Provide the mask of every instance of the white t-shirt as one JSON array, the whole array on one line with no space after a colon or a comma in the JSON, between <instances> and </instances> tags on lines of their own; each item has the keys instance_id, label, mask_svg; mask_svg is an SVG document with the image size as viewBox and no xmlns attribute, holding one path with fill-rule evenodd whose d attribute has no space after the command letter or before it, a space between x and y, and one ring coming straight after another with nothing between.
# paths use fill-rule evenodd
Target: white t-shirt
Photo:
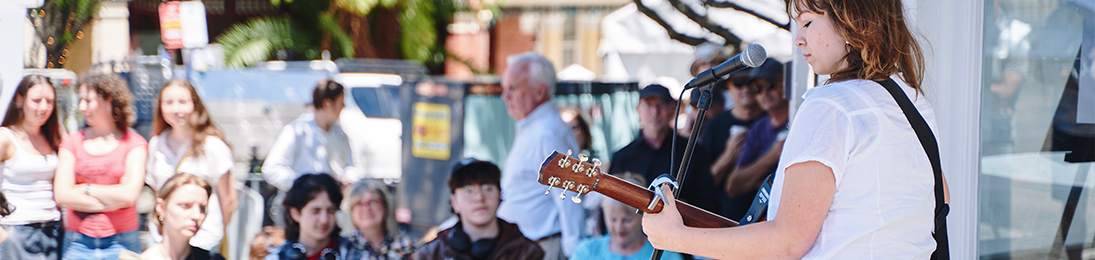
<instances>
[{"instance_id":1,"label":"white t-shirt","mask_svg":"<svg viewBox=\"0 0 1095 260\"><path fill-rule=\"evenodd\" d=\"M207 136L203 146L204 153L200 156L192 155L186 158L178 168L178 172L192 174L208 182L212 187L216 187L222 175L231 170L234 164L231 151L224 141L217 137ZM190 149L191 143L187 142L174 149L172 149L166 145L169 132L166 131L149 139L149 155L146 167L145 183L159 191L167 180L175 174L176 167ZM190 241L191 245L208 250L219 243L224 236L223 216L219 202L219 198L214 188L207 206L207 216L199 231ZM150 235L158 243L162 238L156 230L155 225L149 225ZM245 172L232 173L233 180L242 181L246 176Z\"/></svg>"},{"instance_id":2,"label":"white t-shirt","mask_svg":"<svg viewBox=\"0 0 1095 260\"><path fill-rule=\"evenodd\" d=\"M354 165L348 139L337 121L332 123L328 131L323 130L316 124L314 113L306 113L284 127L278 137L273 143L262 167L263 177L270 184L283 191L289 191L296 179L305 174L320 173L330 174L337 180L356 182L363 176Z\"/></svg>"},{"instance_id":3,"label":"white t-shirt","mask_svg":"<svg viewBox=\"0 0 1095 260\"><path fill-rule=\"evenodd\" d=\"M11 140L11 145L15 147L15 152L9 160L0 163L0 192L3 192L11 207L15 209L8 217L0 217L0 224L7 225L21 225L60 220L60 212L54 199L53 186L53 179L58 163L58 156L56 152L46 155L38 155L36 150L31 147L24 147L17 143L14 136L7 127L3 127L1 131Z\"/></svg>"},{"instance_id":4,"label":"white t-shirt","mask_svg":"<svg viewBox=\"0 0 1095 260\"><path fill-rule=\"evenodd\" d=\"M782 192L786 167L800 162L817 161L832 169L835 179L836 188L832 203L816 240L803 259L927 259L937 246L931 235L933 226L935 201L933 169L917 136L895 100L881 85L869 80L851 80L814 88L806 92L804 101L790 125L790 133L784 145L774 181L768 220L777 219ZM933 111L927 99L908 86L898 76L890 76L897 82L933 130L937 129Z\"/></svg>"}]
</instances>

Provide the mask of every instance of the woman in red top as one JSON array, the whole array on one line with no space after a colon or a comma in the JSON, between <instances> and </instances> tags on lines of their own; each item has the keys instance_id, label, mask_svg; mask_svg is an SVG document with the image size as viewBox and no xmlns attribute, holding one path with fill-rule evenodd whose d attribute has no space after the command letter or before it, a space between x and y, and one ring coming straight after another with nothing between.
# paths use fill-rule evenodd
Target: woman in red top
<instances>
[{"instance_id":1,"label":"woman in red top","mask_svg":"<svg viewBox=\"0 0 1095 260\"><path fill-rule=\"evenodd\" d=\"M66 207L65 217L66 221L63 259L116 259L122 250L141 252L137 231L139 223L134 205L143 184L147 151L147 144L143 137L127 127L134 114L129 106L133 98L125 81L118 75L106 72L92 72L79 80L79 106L88 127L69 134L62 142L59 153L59 162L54 182L54 190L57 203Z\"/></svg>"}]
</instances>

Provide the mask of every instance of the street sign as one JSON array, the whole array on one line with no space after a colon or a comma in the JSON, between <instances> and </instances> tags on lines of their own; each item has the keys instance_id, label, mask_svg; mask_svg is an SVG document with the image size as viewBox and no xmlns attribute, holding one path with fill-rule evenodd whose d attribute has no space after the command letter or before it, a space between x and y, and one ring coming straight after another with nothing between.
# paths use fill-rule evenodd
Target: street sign
<instances>
[{"instance_id":1,"label":"street sign","mask_svg":"<svg viewBox=\"0 0 1095 260\"><path fill-rule=\"evenodd\" d=\"M197 48L204 47L209 44L205 5L201 2L197 1L191 1L182 3L179 10L179 16L182 27L182 34L183 46L186 48Z\"/></svg>"},{"instance_id":2,"label":"street sign","mask_svg":"<svg viewBox=\"0 0 1095 260\"><path fill-rule=\"evenodd\" d=\"M158 11L159 13L162 41L167 49L195 48L203 47L208 44L208 29L206 19L205 7L203 3L195 1L191 2L170 1L161 4Z\"/></svg>"},{"instance_id":3,"label":"street sign","mask_svg":"<svg viewBox=\"0 0 1095 260\"><path fill-rule=\"evenodd\" d=\"M158 11L160 20L161 35L165 48L170 49L179 49L183 47L182 35L183 35L180 16L180 10L181 2L174 1L172 2L166 2L161 4Z\"/></svg>"}]
</instances>

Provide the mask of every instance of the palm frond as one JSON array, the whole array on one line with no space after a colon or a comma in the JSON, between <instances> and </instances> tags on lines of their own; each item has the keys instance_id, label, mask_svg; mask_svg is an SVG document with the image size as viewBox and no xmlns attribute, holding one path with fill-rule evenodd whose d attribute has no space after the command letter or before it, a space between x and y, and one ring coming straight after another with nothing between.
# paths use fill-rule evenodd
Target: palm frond
<instances>
[{"instance_id":1,"label":"palm frond","mask_svg":"<svg viewBox=\"0 0 1095 260\"><path fill-rule=\"evenodd\" d=\"M287 18L278 18L256 18L241 24L236 24L217 37L215 41L223 46L225 55L225 65L231 67L249 66L264 61L279 49L296 49L300 45L308 45L308 41L299 41L299 37L295 35L292 22Z\"/></svg>"}]
</instances>

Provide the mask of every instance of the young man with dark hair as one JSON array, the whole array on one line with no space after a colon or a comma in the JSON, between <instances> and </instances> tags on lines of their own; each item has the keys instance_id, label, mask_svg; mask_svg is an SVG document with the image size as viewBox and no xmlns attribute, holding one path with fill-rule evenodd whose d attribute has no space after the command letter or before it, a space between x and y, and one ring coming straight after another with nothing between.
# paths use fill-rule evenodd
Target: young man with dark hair
<instances>
[{"instance_id":1,"label":"young man with dark hair","mask_svg":"<svg viewBox=\"0 0 1095 260\"><path fill-rule=\"evenodd\" d=\"M450 201L453 212L458 216L459 221L452 227L438 233L437 238L423 245L414 255L414 259L544 259L544 252L539 245L523 236L517 226L498 218L496 214L500 201L501 192L500 188L501 172L493 163L471 159L466 159L456 166L448 182L451 192Z\"/></svg>"},{"instance_id":2,"label":"young man with dark hair","mask_svg":"<svg viewBox=\"0 0 1095 260\"><path fill-rule=\"evenodd\" d=\"M303 174L321 172L330 174L344 186L357 180L357 171L354 165L347 137L338 122L340 114L344 107L344 87L339 83L325 79L319 81L313 91L313 112L304 114L284 127L271 148L262 167L263 175L267 182L283 191L288 190L296 179Z\"/></svg>"}]
</instances>

